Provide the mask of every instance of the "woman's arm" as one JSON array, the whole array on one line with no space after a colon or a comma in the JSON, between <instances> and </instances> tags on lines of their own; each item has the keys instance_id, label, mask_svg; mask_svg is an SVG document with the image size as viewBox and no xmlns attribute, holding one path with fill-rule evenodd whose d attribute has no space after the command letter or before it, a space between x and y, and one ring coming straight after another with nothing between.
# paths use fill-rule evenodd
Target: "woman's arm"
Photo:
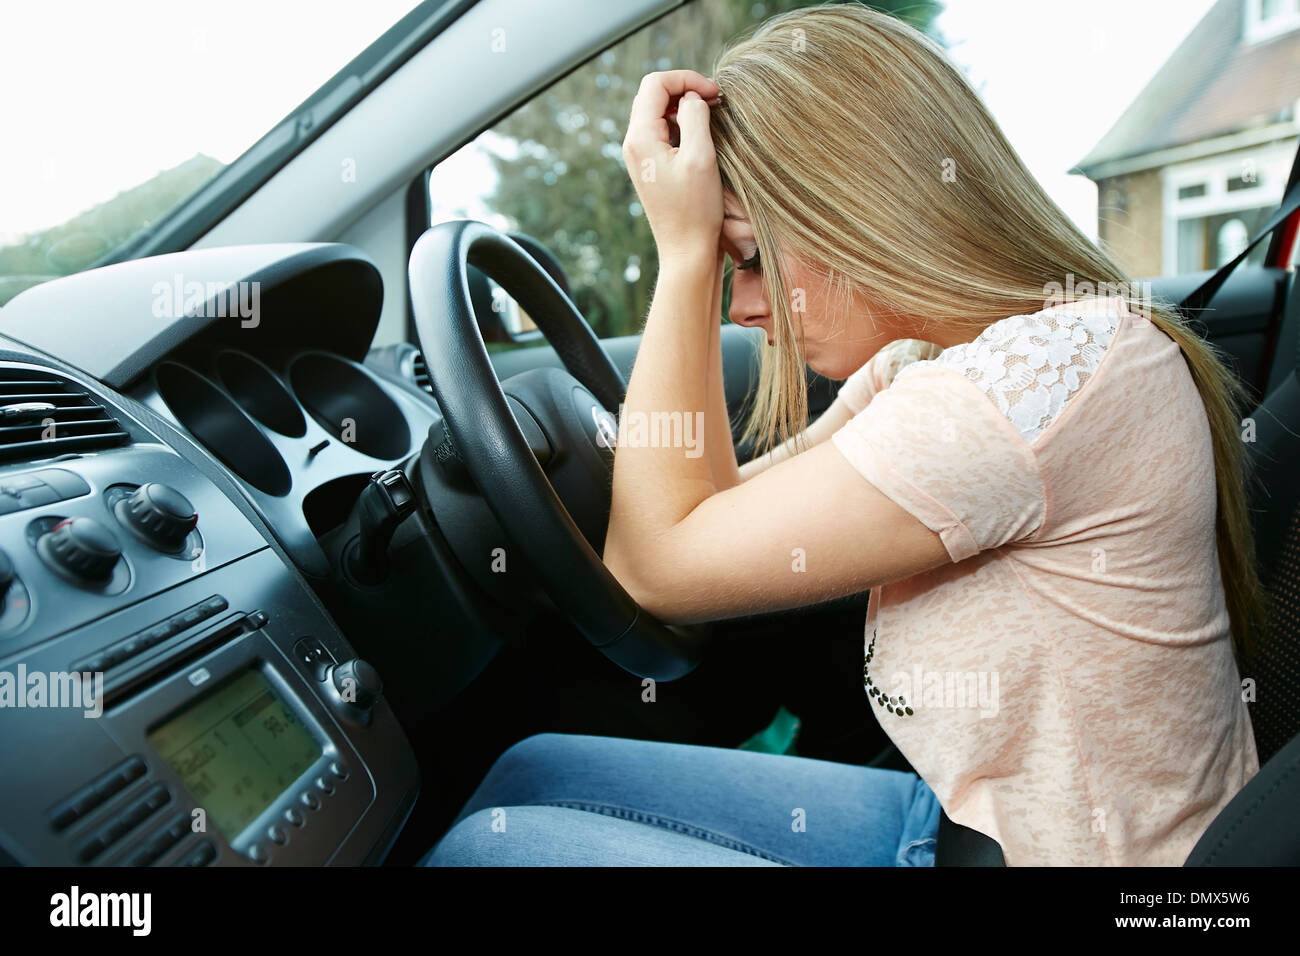
<instances>
[{"instance_id":1,"label":"woman's arm","mask_svg":"<svg viewBox=\"0 0 1300 956\"><path fill-rule=\"evenodd\" d=\"M606 566L640 604L664 622L690 622L800 606L859 591L945 564L950 558L941 537L866 481L830 442L771 466L752 479L722 490L715 457L661 443L620 440L615 457L610 518L604 553ZM721 279L722 259L718 247L722 213L721 187L708 129L706 97L716 94L717 86L689 70L647 76L636 99L624 149L629 169L652 170L636 184L660 250L660 273L624 406L625 421L704 410L719 399L720 382L710 384L716 319L712 306ZM677 95L681 147L671 147L665 114L671 97Z\"/></svg>"},{"instance_id":2,"label":"woman's arm","mask_svg":"<svg viewBox=\"0 0 1300 956\"><path fill-rule=\"evenodd\" d=\"M747 480L777 464L796 455L796 441L801 442L804 451L816 446L827 440L850 420L854 413L838 396L833 403L798 436L790 439L768 452L745 463L739 470L741 481Z\"/></svg>"},{"instance_id":3,"label":"woman's arm","mask_svg":"<svg viewBox=\"0 0 1300 956\"><path fill-rule=\"evenodd\" d=\"M743 476L736 457L729 412L726 402L721 351L721 311L722 271L720 263L717 273L713 299L709 314L710 329L707 368L707 406L706 410L705 451L713 465L714 484L717 490L724 490L739 484Z\"/></svg>"},{"instance_id":4,"label":"woman's arm","mask_svg":"<svg viewBox=\"0 0 1300 956\"><path fill-rule=\"evenodd\" d=\"M950 558L941 537L865 481L830 442L770 466L754 479L720 490L709 454L692 455L690 448L655 442L620 442L615 456L611 513L604 553L605 564L640 605L665 622L685 623L801 606L853 593L947 563ZM705 370L712 319L708 306L722 260L702 256L664 260L624 405L624 421L649 421L651 414L702 408L708 393Z\"/></svg>"},{"instance_id":5,"label":"woman's arm","mask_svg":"<svg viewBox=\"0 0 1300 956\"><path fill-rule=\"evenodd\" d=\"M889 343L875 353L867 363L845 381L832 405L807 428L800 437L805 450L824 442L866 407L877 393L888 387L901 369L915 362L933 359L941 353L941 347L933 343L914 339L899 339ZM796 440L792 438L767 454L757 457L740 468L741 480L745 480L796 454Z\"/></svg>"}]
</instances>

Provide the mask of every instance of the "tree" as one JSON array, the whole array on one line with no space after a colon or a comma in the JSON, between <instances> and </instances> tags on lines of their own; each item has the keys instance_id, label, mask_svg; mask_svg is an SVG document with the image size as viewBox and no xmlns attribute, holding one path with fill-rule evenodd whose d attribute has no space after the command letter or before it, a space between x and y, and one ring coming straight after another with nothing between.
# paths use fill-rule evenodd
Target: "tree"
<instances>
[{"instance_id":1,"label":"tree","mask_svg":"<svg viewBox=\"0 0 1300 956\"><path fill-rule=\"evenodd\" d=\"M760 20L809 4L808 0L697 0L632 35L543 92L496 126L492 132L509 140L513 148L491 152L498 185L486 200L489 208L513 221L516 228L545 244L564 264L576 303L600 337L637 332L648 308L657 266L652 235L624 166L621 147L631 103L643 74L657 70L691 68L706 74L725 43ZM941 6L937 0L894 0L871 5L893 13L920 29L929 30Z\"/></svg>"}]
</instances>

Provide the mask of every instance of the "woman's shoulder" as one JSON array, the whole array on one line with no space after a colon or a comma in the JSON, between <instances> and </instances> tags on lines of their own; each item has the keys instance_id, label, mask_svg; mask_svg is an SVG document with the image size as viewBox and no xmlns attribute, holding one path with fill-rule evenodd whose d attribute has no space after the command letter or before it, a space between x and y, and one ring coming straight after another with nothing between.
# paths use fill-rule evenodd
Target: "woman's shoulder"
<instances>
[{"instance_id":1,"label":"woman's shoulder","mask_svg":"<svg viewBox=\"0 0 1300 956\"><path fill-rule=\"evenodd\" d=\"M1095 299L1051 307L1031 314L1018 314L992 323L971 342L947 348L928 361L918 362L900 372L899 378L926 368L956 370L981 390L1014 425L1026 441L1032 444L1084 390L1084 386L1097 372L1129 313L1122 299Z\"/></svg>"}]
</instances>

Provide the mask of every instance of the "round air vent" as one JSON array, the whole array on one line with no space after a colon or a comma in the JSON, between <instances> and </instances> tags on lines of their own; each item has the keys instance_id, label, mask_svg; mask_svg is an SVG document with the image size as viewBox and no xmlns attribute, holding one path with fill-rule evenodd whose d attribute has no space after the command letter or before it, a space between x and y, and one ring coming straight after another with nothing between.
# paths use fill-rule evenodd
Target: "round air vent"
<instances>
[{"instance_id":1,"label":"round air vent","mask_svg":"<svg viewBox=\"0 0 1300 956\"><path fill-rule=\"evenodd\" d=\"M401 458L411 449L410 432L400 408L369 374L359 366L328 353L310 351L295 358L289 369L290 384L298 399L318 423L340 441L371 457L387 460Z\"/></svg>"},{"instance_id":2,"label":"round air vent","mask_svg":"<svg viewBox=\"0 0 1300 956\"><path fill-rule=\"evenodd\" d=\"M298 403L278 377L259 361L241 352L225 351L218 355L216 362L217 371L222 383L233 398L248 414L265 426L289 437L302 437L306 431L306 423Z\"/></svg>"},{"instance_id":3,"label":"round air vent","mask_svg":"<svg viewBox=\"0 0 1300 956\"><path fill-rule=\"evenodd\" d=\"M250 485L270 495L283 496L289 492L292 482L288 467L276 449L248 415L228 396L205 378L187 367L173 362L165 362L158 366L155 377L159 394L179 421L197 440Z\"/></svg>"}]
</instances>

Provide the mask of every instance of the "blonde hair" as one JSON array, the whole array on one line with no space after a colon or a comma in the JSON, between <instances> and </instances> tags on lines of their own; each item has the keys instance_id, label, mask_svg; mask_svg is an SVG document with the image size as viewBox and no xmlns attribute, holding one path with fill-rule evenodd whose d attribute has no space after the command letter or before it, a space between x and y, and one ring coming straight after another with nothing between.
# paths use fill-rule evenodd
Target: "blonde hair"
<instances>
[{"instance_id":1,"label":"blonde hair","mask_svg":"<svg viewBox=\"0 0 1300 956\"><path fill-rule=\"evenodd\" d=\"M977 333L1001 318L1043 310L1049 289L1070 281L1120 293L1180 346L1208 414L1217 480L1217 544L1228 608L1239 651L1262 624L1264 610L1245 491L1245 454L1238 432L1237 403L1245 401L1244 388L1211 348L1172 307L1139 300L1118 265L1074 226L1025 167L978 96L938 46L913 27L855 2L808 7L772 18L722 52L713 72L724 99L712 112L711 127L723 184L743 205L754 230L774 325L774 348L765 349L745 434L762 452L799 435L807 421L807 388L801 326L794 321L786 254L797 260L840 294L867 293L874 309L902 316L923 316L937 328Z\"/></svg>"}]
</instances>

